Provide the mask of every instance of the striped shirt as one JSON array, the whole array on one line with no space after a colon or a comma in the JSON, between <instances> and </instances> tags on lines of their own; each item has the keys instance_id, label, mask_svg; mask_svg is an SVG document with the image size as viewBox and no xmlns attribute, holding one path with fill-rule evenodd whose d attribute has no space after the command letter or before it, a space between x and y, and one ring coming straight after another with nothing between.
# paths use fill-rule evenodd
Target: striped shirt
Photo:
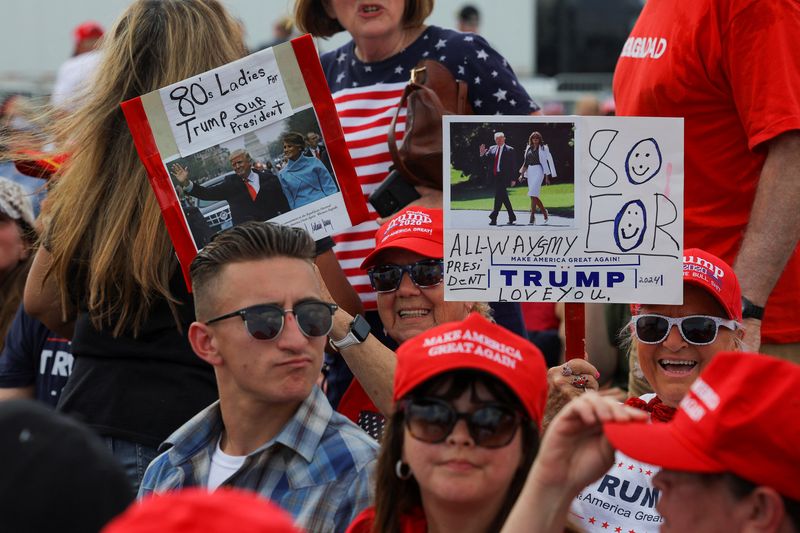
<instances>
[{"instance_id":1,"label":"striped shirt","mask_svg":"<svg viewBox=\"0 0 800 533\"><path fill-rule=\"evenodd\" d=\"M469 83L468 97L476 114L528 114L540 108L522 87L507 61L480 36L429 26L417 40L399 54L375 63L363 63L356 58L353 41L320 57L326 78L331 89L348 148L365 198L374 191L387 175L392 162L387 143L387 132L412 69L422 59L435 59L446 65L456 78ZM366 272L360 269L360 264L375 245L374 235L378 227L374 210L369 206L371 219L335 236L337 257L350 282L360 295L366 309L376 309L376 295L372 290ZM398 140L402 139L405 126L405 110L401 110L397 126Z\"/></svg>"},{"instance_id":2,"label":"striped shirt","mask_svg":"<svg viewBox=\"0 0 800 533\"><path fill-rule=\"evenodd\" d=\"M372 502L372 477L379 445L347 419L333 411L323 393L316 387L277 436L247 456L243 466L222 484L253 491L271 500L292 514L297 524L309 532L344 532L353 519ZM172 446L156 458L147 469L139 491L140 498L152 493L159 493L191 486L207 486L212 455L216 449L218 439L223 429L218 401L199 413L170 436L161 448Z\"/></svg>"}]
</instances>

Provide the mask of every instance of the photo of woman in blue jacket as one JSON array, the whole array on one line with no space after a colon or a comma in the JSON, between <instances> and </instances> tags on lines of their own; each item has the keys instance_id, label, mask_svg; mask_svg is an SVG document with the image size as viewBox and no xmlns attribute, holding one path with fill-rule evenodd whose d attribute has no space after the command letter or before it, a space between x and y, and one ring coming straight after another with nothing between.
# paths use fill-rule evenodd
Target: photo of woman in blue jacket
<instances>
[{"instance_id":1,"label":"photo of woman in blue jacket","mask_svg":"<svg viewBox=\"0 0 800 533\"><path fill-rule=\"evenodd\" d=\"M303 155L306 144L302 133L290 132L283 135L283 146L286 162L278 174L283 190L292 210L335 193L339 190L330 173L318 158Z\"/></svg>"}]
</instances>

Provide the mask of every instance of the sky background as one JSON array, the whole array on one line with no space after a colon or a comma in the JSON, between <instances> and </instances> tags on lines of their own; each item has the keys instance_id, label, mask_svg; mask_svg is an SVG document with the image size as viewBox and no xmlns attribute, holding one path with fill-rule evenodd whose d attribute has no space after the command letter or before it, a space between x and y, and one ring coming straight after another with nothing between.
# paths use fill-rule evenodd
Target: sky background
<instances>
[{"instance_id":1,"label":"sky background","mask_svg":"<svg viewBox=\"0 0 800 533\"><path fill-rule=\"evenodd\" d=\"M60 0L0 0L3 29L0 33L0 83L7 83L17 79L46 78L53 75L61 63L71 55L73 45L71 33L74 27L87 20L94 20L108 28L129 4L131 0L82 0L75 2ZM533 70L535 33L534 12L535 0L503 0L499 2L478 0L470 2L481 10L483 19L481 32L497 50L507 58L520 77L530 76ZM280 17L291 12L294 0L222 0L230 11L244 22L247 33L247 44L251 47L271 39L273 22ZM457 10L467 2L463 0L437 0L433 13L427 23L454 28ZM326 41L318 40L318 46L323 52L347 42L346 34L341 33Z\"/></svg>"}]
</instances>

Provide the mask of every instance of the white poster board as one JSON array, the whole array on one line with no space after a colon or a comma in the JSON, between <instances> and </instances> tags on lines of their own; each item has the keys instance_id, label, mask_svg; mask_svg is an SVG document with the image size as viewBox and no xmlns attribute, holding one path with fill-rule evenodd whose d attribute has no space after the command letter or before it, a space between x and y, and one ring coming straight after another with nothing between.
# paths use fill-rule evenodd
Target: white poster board
<instances>
[{"instance_id":1,"label":"white poster board","mask_svg":"<svg viewBox=\"0 0 800 533\"><path fill-rule=\"evenodd\" d=\"M158 90L173 135L181 156L185 157L243 135L249 130L254 130L285 119L294 113L272 47L233 62Z\"/></svg>"},{"instance_id":2,"label":"white poster board","mask_svg":"<svg viewBox=\"0 0 800 533\"><path fill-rule=\"evenodd\" d=\"M451 178L444 188L445 223L445 299L458 301L526 301L682 304L683 196L683 118L471 116L444 118L444 175ZM535 199L539 199L547 211L547 221ZM509 214L503 191L507 194L513 210ZM525 180L520 184L520 170L525 170ZM494 138L499 132L505 136L501 141ZM496 147L505 144L498 157Z\"/></svg>"}]
</instances>

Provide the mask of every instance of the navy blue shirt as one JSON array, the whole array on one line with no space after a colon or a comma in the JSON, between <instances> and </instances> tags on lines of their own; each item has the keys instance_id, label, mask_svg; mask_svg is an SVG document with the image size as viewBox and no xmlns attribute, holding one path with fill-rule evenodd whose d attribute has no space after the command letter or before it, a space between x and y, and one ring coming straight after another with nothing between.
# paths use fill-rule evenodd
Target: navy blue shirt
<instances>
[{"instance_id":1,"label":"navy blue shirt","mask_svg":"<svg viewBox=\"0 0 800 533\"><path fill-rule=\"evenodd\" d=\"M6 337L5 345L0 355L0 388L16 388L34 385L36 398L54 408L72 370L73 360L70 341L50 330L43 324L25 313L22 305L20 305Z\"/></svg>"},{"instance_id":2,"label":"navy blue shirt","mask_svg":"<svg viewBox=\"0 0 800 533\"><path fill-rule=\"evenodd\" d=\"M481 35L460 32L429 25L418 39L401 52L383 61L368 63L361 62L355 55L355 43L351 41L339 48L324 54L321 58L323 69L331 91L334 95L344 89L369 86L377 84L407 83L412 69L423 59L437 60L448 68L457 80L463 80L469 85L468 96L475 114L495 114L526 115L541 109L522 87L507 60L490 46Z\"/></svg>"}]
</instances>

